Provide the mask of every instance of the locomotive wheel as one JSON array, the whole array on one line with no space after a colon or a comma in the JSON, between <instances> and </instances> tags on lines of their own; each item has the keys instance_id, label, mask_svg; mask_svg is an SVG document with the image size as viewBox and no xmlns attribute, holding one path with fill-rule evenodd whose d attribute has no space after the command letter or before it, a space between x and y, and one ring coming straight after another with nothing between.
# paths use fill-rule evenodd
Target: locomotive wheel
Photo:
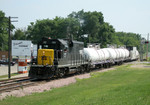
<instances>
[{"instance_id":1,"label":"locomotive wheel","mask_svg":"<svg viewBox=\"0 0 150 105\"><path fill-rule=\"evenodd\" d=\"M106 64L106 68L108 68L108 64Z\"/></svg>"},{"instance_id":2,"label":"locomotive wheel","mask_svg":"<svg viewBox=\"0 0 150 105\"><path fill-rule=\"evenodd\" d=\"M83 74L85 70L85 67L83 66L79 67L81 68L80 73Z\"/></svg>"},{"instance_id":3,"label":"locomotive wheel","mask_svg":"<svg viewBox=\"0 0 150 105\"><path fill-rule=\"evenodd\" d=\"M53 67L49 70L47 70L51 72L50 75L51 73L50 78L54 76L55 68Z\"/></svg>"},{"instance_id":4,"label":"locomotive wheel","mask_svg":"<svg viewBox=\"0 0 150 105\"><path fill-rule=\"evenodd\" d=\"M65 74L64 70L62 69L58 69L58 77L62 78Z\"/></svg>"},{"instance_id":5,"label":"locomotive wheel","mask_svg":"<svg viewBox=\"0 0 150 105\"><path fill-rule=\"evenodd\" d=\"M108 66L109 69L111 67L111 63L109 63Z\"/></svg>"},{"instance_id":6,"label":"locomotive wheel","mask_svg":"<svg viewBox=\"0 0 150 105\"><path fill-rule=\"evenodd\" d=\"M91 70L90 66L86 66L86 71L88 72L92 71Z\"/></svg>"},{"instance_id":7,"label":"locomotive wheel","mask_svg":"<svg viewBox=\"0 0 150 105\"><path fill-rule=\"evenodd\" d=\"M79 65L77 72L77 74L81 74L81 67Z\"/></svg>"},{"instance_id":8,"label":"locomotive wheel","mask_svg":"<svg viewBox=\"0 0 150 105\"><path fill-rule=\"evenodd\" d=\"M104 68L108 68L108 64L104 64Z\"/></svg>"},{"instance_id":9,"label":"locomotive wheel","mask_svg":"<svg viewBox=\"0 0 150 105\"><path fill-rule=\"evenodd\" d=\"M99 66L99 68L100 70L103 66L101 63Z\"/></svg>"},{"instance_id":10,"label":"locomotive wheel","mask_svg":"<svg viewBox=\"0 0 150 105\"><path fill-rule=\"evenodd\" d=\"M112 65L112 63L110 63L110 68Z\"/></svg>"}]
</instances>

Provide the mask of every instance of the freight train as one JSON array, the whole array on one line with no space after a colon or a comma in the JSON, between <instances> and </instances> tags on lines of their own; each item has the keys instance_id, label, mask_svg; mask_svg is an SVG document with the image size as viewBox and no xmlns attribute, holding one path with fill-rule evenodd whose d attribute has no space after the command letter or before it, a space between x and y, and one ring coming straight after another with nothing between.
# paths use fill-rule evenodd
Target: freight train
<instances>
[{"instance_id":1,"label":"freight train","mask_svg":"<svg viewBox=\"0 0 150 105\"><path fill-rule=\"evenodd\" d=\"M136 48L137 47L135 47L128 49L122 47L118 48L100 48L99 44L89 44L87 48L84 48L84 43L82 42L72 40L68 39L56 39L42 38L42 40L38 43L37 47L38 51L36 59L32 59L29 72L29 77L34 78L42 79L46 79L54 77L62 77L69 74L89 72L92 68L100 68L104 67L106 68L111 66L115 64L119 65L125 62L139 59L139 54Z\"/></svg>"}]
</instances>

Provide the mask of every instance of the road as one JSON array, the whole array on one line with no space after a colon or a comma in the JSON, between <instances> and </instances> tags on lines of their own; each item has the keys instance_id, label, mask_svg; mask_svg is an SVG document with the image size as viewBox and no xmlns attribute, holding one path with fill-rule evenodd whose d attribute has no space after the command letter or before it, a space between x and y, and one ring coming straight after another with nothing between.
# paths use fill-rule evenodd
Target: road
<instances>
[{"instance_id":1,"label":"road","mask_svg":"<svg viewBox=\"0 0 150 105\"><path fill-rule=\"evenodd\" d=\"M8 73L8 65L1 65L0 68L0 76L5 75L9 74ZM17 70L18 64L13 65L15 66L11 66L11 73L17 73Z\"/></svg>"},{"instance_id":2,"label":"road","mask_svg":"<svg viewBox=\"0 0 150 105\"><path fill-rule=\"evenodd\" d=\"M8 65L1 65L0 68L0 76L4 75L8 75ZM18 73L18 64L13 65L15 66L11 66L11 73Z\"/></svg>"}]
</instances>

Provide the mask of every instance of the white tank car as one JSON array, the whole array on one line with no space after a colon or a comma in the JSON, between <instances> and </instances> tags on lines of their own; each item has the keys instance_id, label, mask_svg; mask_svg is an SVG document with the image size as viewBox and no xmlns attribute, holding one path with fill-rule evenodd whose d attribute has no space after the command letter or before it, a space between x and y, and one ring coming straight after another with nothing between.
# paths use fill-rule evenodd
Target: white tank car
<instances>
[{"instance_id":1,"label":"white tank car","mask_svg":"<svg viewBox=\"0 0 150 105\"><path fill-rule=\"evenodd\" d=\"M115 49L111 48L103 48L108 51L110 56L110 59L113 60L117 59L117 51L116 53Z\"/></svg>"},{"instance_id":2,"label":"white tank car","mask_svg":"<svg viewBox=\"0 0 150 105\"><path fill-rule=\"evenodd\" d=\"M126 50L122 48L119 48L117 49L119 53L119 59L124 60L127 56L127 51Z\"/></svg>"},{"instance_id":3,"label":"white tank car","mask_svg":"<svg viewBox=\"0 0 150 105\"><path fill-rule=\"evenodd\" d=\"M104 51L103 51L101 49L97 50L97 51L100 56L100 61L105 61L106 60Z\"/></svg>"},{"instance_id":4,"label":"white tank car","mask_svg":"<svg viewBox=\"0 0 150 105\"><path fill-rule=\"evenodd\" d=\"M125 54L125 58L128 58L129 56L129 51L128 50L124 48Z\"/></svg>"},{"instance_id":5,"label":"white tank car","mask_svg":"<svg viewBox=\"0 0 150 105\"><path fill-rule=\"evenodd\" d=\"M109 50L103 49L99 49L98 52L102 52L101 53L103 57L103 59L101 60L105 61L110 59L111 57L108 51Z\"/></svg>"},{"instance_id":6,"label":"white tank car","mask_svg":"<svg viewBox=\"0 0 150 105\"><path fill-rule=\"evenodd\" d=\"M139 53L136 47L133 47L133 50L130 51L130 56L131 60L135 60L139 58Z\"/></svg>"},{"instance_id":7,"label":"white tank car","mask_svg":"<svg viewBox=\"0 0 150 105\"><path fill-rule=\"evenodd\" d=\"M101 48L87 47L89 48L84 48L82 52L82 54L84 57L85 58L90 61L93 62L100 62L108 60L113 60L118 62L119 61L128 59L129 55L129 51L125 48L105 48L99 49ZM137 54L138 56L138 53Z\"/></svg>"},{"instance_id":8,"label":"white tank car","mask_svg":"<svg viewBox=\"0 0 150 105\"><path fill-rule=\"evenodd\" d=\"M118 50L119 50L121 55L120 58L120 59L124 60L128 58L129 56L129 51L127 49L123 48L119 48Z\"/></svg>"},{"instance_id":9,"label":"white tank car","mask_svg":"<svg viewBox=\"0 0 150 105\"><path fill-rule=\"evenodd\" d=\"M92 48L84 48L83 51L83 56L87 57L85 58L92 62L100 61L100 56L97 51L96 49Z\"/></svg>"},{"instance_id":10,"label":"white tank car","mask_svg":"<svg viewBox=\"0 0 150 105\"><path fill-rule=\"evenodd\" d=\"M85 58L92 62L98 62L105 61L111 59L111 57L108 51L109 50L104 49L100 49L90 48L84 48L83 51L83 56L87 57Z\"/></svg>"},{"instance_id":11,"label":"white tank car","mask_svg":"<svg viewBox=\"0 0 150 105\"><path fill-rule=\"evenodd\" d=\"M139 57L139 53L136 47L133 47L133 50L130 51L130 56L131 60L137 60Z\"/></svg>"},{"instance_id":12,"label":"white tank car","mask_svg":"<svg viewBox=\"0 0 150 105\"><path fill-rule=\"evenodd\" d=\"M120 57L120 53L118 49L116 47L114 50L116 53L117 54L116 57L117 61Z\"/></svg>"}]
</instances>

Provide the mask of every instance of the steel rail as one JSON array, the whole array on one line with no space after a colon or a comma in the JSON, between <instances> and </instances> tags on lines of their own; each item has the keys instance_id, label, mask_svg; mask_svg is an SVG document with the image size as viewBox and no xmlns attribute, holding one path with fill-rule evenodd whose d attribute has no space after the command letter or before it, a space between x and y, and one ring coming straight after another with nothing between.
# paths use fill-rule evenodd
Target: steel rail
<instances>
[{"instance_id":1,"label":"steel rail","mask_svg":"<svg viewBox=\"0 0 150 105\"><path fill-rule=\"evenodd\" d=\"M24 79L17 81L10 82L0 85L0 93L7 92L5 91L10 91L15 89L22 88L25 86L30 86L36 83L32 81L36 80L37 79L32 79L28 78L30 79Z\"/></svg>"}]
</instances>

